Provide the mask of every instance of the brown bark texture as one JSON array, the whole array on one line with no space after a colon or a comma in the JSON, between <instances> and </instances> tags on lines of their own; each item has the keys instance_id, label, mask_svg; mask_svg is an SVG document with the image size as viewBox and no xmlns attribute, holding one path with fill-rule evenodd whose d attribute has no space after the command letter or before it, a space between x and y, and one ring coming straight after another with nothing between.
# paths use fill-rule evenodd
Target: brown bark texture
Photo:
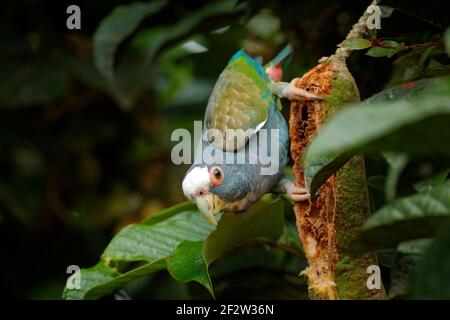
<instances>
[{"instance_id":1,"label":"brown bark texture","mask_svg":"<svg viewBox=\"0 0 450 320\"><path fill-rule=\"evenodd\" d=\"M383 286L379 289L369 289L366 284L369 277L367 267L378 264L375 252L354 256L349 252L349 245L358 235L370 211L364 165L363 155L356 155L322 185L317 196L312 195L310 201L295 203L295 210L298 230L309 265L302 273L307 277L311 299L385 299L386 295ZM296 186L305 187L304 173L302 159L308 145L329 117L348 103L360 100L358 88L346 65L346 60L350 53L348 49L338 48L335 54L321 59L319 64L300 78L292 80L296 86L323 97L322 101L295 101L291 102L290 120L291 154L294 161L293 172ZM347 39L360 37L366 26L367 14L364 14L348 35Z\"/></svg>"}]
</instances>

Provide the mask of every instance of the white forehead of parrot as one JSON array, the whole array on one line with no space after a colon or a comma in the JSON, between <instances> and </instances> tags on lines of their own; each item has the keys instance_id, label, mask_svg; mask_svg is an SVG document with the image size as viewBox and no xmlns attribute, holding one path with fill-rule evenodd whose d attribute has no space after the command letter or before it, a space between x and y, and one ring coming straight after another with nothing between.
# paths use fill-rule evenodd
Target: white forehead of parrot
<instances>
[{"instance_id":1,"label":"white forehead of parrot","mask_svg":"<svg viewBox=\"0 0 450 320\"><path fill-rule=\"evenodd\" d=\"M208 168L205 166L203 167L196 167L191 170L186 176L182 182L182 188L184 193L187 198L191 199L191 196L195 194L199 189L203 189L208 190L210 182L210 176Z\"/></svg>"}]
</instances>

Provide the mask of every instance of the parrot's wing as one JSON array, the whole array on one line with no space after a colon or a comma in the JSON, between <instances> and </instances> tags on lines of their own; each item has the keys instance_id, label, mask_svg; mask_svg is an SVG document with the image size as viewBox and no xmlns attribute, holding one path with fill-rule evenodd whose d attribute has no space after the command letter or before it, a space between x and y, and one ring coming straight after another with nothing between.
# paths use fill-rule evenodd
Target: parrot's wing
<instances>
[{"instance_id":1,"label":"parrot's wing","mask_svg":"<svg viewBox=\"0 0 450 320\"><path fill-rule=\"evenodd\" d=\"M229 63L221 74L214 88L208 103L205 115L205 121L206 129L210 129L208 137L209 141L217 148L228 151L233 151L239 149L245 145L251 136L257 132L267 122L268 112L271 105L275 103L271 92L268 86L270 81L261 67L250 57L241 50L231 58ZM219 133L223 139L217 139Z\"/></svg>"}]
</instances>

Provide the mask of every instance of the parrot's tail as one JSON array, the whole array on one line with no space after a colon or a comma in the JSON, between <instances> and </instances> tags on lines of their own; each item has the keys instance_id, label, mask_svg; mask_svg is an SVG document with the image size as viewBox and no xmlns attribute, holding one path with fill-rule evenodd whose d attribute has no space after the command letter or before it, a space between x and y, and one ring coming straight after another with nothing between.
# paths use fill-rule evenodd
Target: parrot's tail
<instances>
[{"instance_id":1,"label":"parrot's tail","mask_svg":"<svg viewBox=\"0 0 450 320\"><path fill-rule=\"evenodd\" d=\"M289 44L279 52L270 62L266 64L263 68L268 76L271 80L276 82L281 80L283 71L292 59L293 47L291 44Z\"/></svg>"},{"instance_id":2,"label":"parrot's tail","mask_svg":"<svg viewBox=\"0 0 450 320\"><path fill-rule=\"evenodd\" d=\"M284 68L291 60L292 58L293 48L292 44L289 44L281 50L271 61L264 66L264 70L265 69L271 66L277 67L280 66Z\"/></svg>"}]
</instances>

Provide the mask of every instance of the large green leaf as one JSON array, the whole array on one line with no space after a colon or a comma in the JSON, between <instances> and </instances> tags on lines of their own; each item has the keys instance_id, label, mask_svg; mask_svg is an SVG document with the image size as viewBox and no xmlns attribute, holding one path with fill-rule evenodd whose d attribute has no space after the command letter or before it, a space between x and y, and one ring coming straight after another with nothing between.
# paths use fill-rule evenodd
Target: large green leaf
<instances>
[{"instance_id":1,"label":"large green leaf","mask_svg":"<svg viewBox=\"0 0 450 320\"><path fill-rule=\"evenodd\" d=\"M144 90L149 87L149 84L156 75L151 76L155 69L154 60L156 56L164 50L189 39L197 33L204 33L206 29L213 30L228 25L233 18L243 13L244 5L235 6L237 0L228 0L212 4L207 4L197 10L186 15L174 24L143 29L133 38L131 47L144 52L142 57L137 58L131 56L131 63L119 63L116 73L117 82L114 89L114 94L121 105L126 108L131 107Z\"/></svg>"},{"instance_id":2,"label":"large green leaf","mask_svg":"<svg viewBox=\"0 0 450 320\"><path fill-rule=\"evenodd\" d=\"M114 268L107 266L103 262L99 262L96 266L86 269L81 269L81 289L69 289L65 288L63 295L64 299L76 300L83 299L96 299L114 291L122 287L127 283L156 271L164 269L166 265L165 260L163 260L150 263L145 263L136 267L129 271L121 273Z\"/></svg>"},{"instance_id":3,"label":"large green leaf","mask_svg":"<svg viewBox=\"0 0 450 320\"><path fill-rule=\"evenodd\" d=\"M230 214L225 214L214 232L210 234L203 248L203 253L207 262L210 263L228 251L236 245L247 240L258 238L273 239L278 239L282 234L284 225L283 202L281 199L272 200L269 198L263 198L263 200L252 206L246 213Z\"/></svg>"},{"instance_id":4,"label":"large green leaf","mask_svg":"<svg viewBox=\"0 0 450 320\"><path fill-rule=\"evenodd\" d=\"M382 208L367 220L365 224L356 249L386 248L395 246L402 241L413 239L432 237L442 224L450 221L450 181L446 181L445 183L438 187L433 188L430 192L415 194L407 197L401 198Z\"/></svg>"},{"instance_id":5,"label":"large green leaf","mask_svg":"<svg viewBox=\"0 0 450 320\"><path fill-rule=\"evenodd\" d=\"M93 299L98 298L119 288L128 282L148 274L165 268L166 264L165 259L184 238L178 233L186 234L186 229L190 240L196 240L209 234L214 227L204 220L191 203L186 203L167 209L138 225L131 225L121 230L112 240L102 255L101 260L95 267L81 270L81 290L65 288L63 296L67 299ZM138 266L124 272L119 272L118 265L124 262L141 262ZM194 229L189 225L195 224Z\"/></svg>"},{"instance_id":6,"label":"large green leaf","mask_svg":"<svg viewBox=\"0 0 450 320\"><path fill-rule=\"evenodd\" d=\"M219 22L222 15L229 15L233 13L239 13L243 11L244 5L236 6L237 0L228 0L219 2L207 4L200 9L185 17L178 22L170 26L151 29L140 35L145 37L148 44L147 49L146 61L145 63L147 66L151 62L158 51L169 43L179 40L193 32L200 23L207 18L215 19Z\"/></svg>"},{"instance_id":7,"label":"large green leaf","mask_svg":"<svg viewBox=\"0 0 450 320\"><path fill-rule=\"evenodd\" d=\"M412 294L413 298L422 299L450 299L450 281L449 277L450 263L450 224L443 227L421 260L413 274L413 283Z\"/></svg>"},{"instance_id":8,"label":"large green leaf","mask_svg":"<svg viewBox=\"0 0 450 320\"><path fill-rule=\"evenodd\" d=\"M128 226L119 232L112 240L102 255L102 259L109 263L109 261L147 261L152 262L169 256L180 242L184 240L191 241L197 241L204 240L211 232L215 228L196 210L187 210L173 216L168 219L156 224L150 225L137 224Z\"/></svg>"},{"instance_id":9,"label":"large green leaf","mask_svg":"<svg viewBox=\"0 0 450 320\"><path fill-rule=\"evenodd\" d=\"M237 245L249 240L266 239L277 240L283 232L284 223L283 200L268 195L252 206L247 212L238 214L232 213L225 213L221 217L217 227L209 223L191 203L185 203L163 211L140 224L130 225L121 230L112 240L102 255L101 260L97 265L91 268L81 270L81 290L65 288L64 295L65 299L95 299L116 290L131 281L167 267L171 275L179 282L196 281L202 284L212 293L212 286L208 271L208 265Z\"/></svg>"},{"instance_id":10,"label":"large green leaf","mask_svg":"<svg viewBox=\"0 0 450 320\"><path fill-rule=\"evenodd\" d=\"M434 79L421 79L416 81L407 83L402 85L386 89L370 97L362 102L363 105L371 105L373 104L391 102L401 100L413 100L418 98L428 90L434 86L439 86L441 82Z\"/></svg>"},{"instance_id":11,"label":"large green leaf","mask_svg":"<svg viewBox=\"0 0 450 320\"><path fill-rule=\"evenodd\" d=\"M155 56L164 49L186 40L197 32L216 29L229 24L230 18L234 18L242 13L245 6L241 5L236 6L236 0L228 0L212 4L207 4L197 10L191 12L180 18L176 23L152 26L151 28L145 28L137 33L115 68L115 55L120 43L134 33L143 22L147 18L161 9L167 1L159 1L147 3L138 3L119 7L103 20L94 35L94 53L96 66L109 82L108 90L122 109L130 110L145 90L150 88L151 83L157 75L154 74L157 69L153 64Z\"/></svg>"},{"instance_id":12,"label":"large green leaf","mask_svg":"<svg viewBox=\"0 0 450 320\"><path fill-rule=\"evenodd\" d=\"M114 278L120 276L119 273L107 267L104 264L100 263L95 266L91 268L87 269L82 269L79 275L81 280L80 283L81 288L79 289L76 288L72 289L65 288L63 295L64 299L80 299L87 298L87 294L88 290L96 286L113 281ZM71 279L78 275L76 273L69 277L68 282L69 284L71 281Z\"/></svg>"},{"instance_id":13,"label":"large green leaf","mask_svg":"<svg viewBox=\"0 0 450 320\"><path fill-rule=\"evenodd\" d=\"M168 258L168 263L167 267L170 273L176 280L181 282L196 281L206 287L211 294L213 295L212 283L208 271L208 266L202 253L204 243L201 241L194 242L188 241L182 241L177 247L172 256Z\"/></svg>"},{"instance_id":14,"label":"large green leaf","mask_svg":"<svg viewBox=\"0 0 450 320\"><path fill-rule=\"evenodd\" d=\"M93 37L95 63L100 72L110 81L113 81L114 75L114 66L115 54L121 42L134 32L145 18L159 11L167 2L166 0L160 0L147 3L140 2L121 6L116 8L105 18L101 22Z\"/></svg>"},{"instance_id":15,"label":"large green leaf","mask_svg":"<svg viewBox=\"0 0 450 320\"><path fill-rule=\"evenodd\" d=\"M327 178L335 172L355 154L360 152L375 153L382 151L392 151L415 155L450 156L450 148L446 147L450 137L450 96L446 94L432 94L409 100L400 100L386 103L380 101L368 104L362 103L351 106L338 113L326 123L317 136L308 147L304 160L306 182L310 187L311 193L315 193Z\"/></svg>"},{"instance_id":16,"label":"large green leaf","mask_svg":"<svg viewBox=\"0 0 450 320\"><path fill-rule=\"evenodd\" d=\"M144 3L140 2L127 5L123 5L116 8L106 17L102 20L93 36L94 55L95 65L100 72L107 80L107 85L106 90L117 102L122 109L129 110L134 103L138 95L142 91L142 87L136 79L139 79L141 83L148 82L147 77L143 77L139 71L142 64L135 56L131 57L124 55L129 59L122 59L126 61L133 61L133 63L128 63L126 67L126 72L119 76L115 72L115 56L120 44L127 38L136 31L145 19L163 8L168 0L159 0L154 2ZM134 83L134 86L129 86L126 81Z\"/></svg>"}]
</instances>

